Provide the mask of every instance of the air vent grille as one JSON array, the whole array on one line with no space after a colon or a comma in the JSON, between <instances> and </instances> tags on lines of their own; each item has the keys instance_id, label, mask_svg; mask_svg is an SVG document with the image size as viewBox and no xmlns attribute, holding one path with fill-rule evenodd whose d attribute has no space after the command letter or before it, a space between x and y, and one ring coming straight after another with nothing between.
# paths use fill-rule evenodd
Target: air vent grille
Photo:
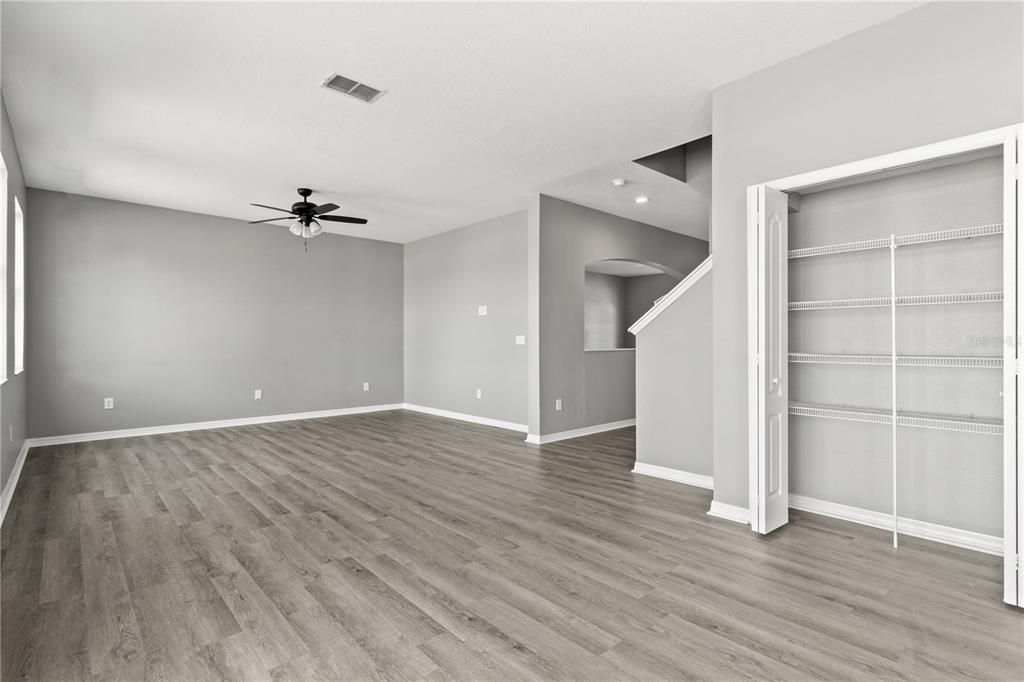
<instances>
[{"instance_id":1,"label":"air vent grille","mask_svg":"<svg viewBox=\"0 0 1024 682\"><path fill-rule=\"evenodd\" d=\"M365 102L369 103L374 101L384 94L384 91L378 89L355 80L336 74L332 74L320 84L321 86L350 96Z\"/></svg>"}]
</instances>

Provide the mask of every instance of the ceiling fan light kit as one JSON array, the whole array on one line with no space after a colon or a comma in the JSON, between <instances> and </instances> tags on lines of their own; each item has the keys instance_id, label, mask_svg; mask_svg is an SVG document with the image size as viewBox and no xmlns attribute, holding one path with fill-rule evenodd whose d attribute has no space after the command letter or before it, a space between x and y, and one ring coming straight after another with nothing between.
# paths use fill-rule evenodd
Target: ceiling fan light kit
<instances>
[{"instance_id":1,"label":"ceiling fan light kit","mask_svg":"<svg viewBox=\"0 0 1024 682\"><path fill-rule=\"evenodd\" d=\"M288 215L252 221L248 224L266 223L281 220L295 220L289 228L289 232L306 240L317 236L324 231L320 221L337 222L355 224L367 224L367 219L345 216L325 215L339 208L338 204L330 203L317 205L307 200L313 192L310 188L298 188L297 192L303 200L291 204L291 208L287 209L256 203L250 205L279 211Z\"/></svg>"}]
</instances>

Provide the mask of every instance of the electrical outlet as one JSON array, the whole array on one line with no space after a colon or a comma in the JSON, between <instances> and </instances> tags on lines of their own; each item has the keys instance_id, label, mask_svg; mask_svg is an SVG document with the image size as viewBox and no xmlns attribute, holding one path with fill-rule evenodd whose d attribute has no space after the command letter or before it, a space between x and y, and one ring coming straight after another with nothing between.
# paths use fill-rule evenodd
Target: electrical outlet
<instances>
[{"instance_id":1,"label":"electrical outlet","mask_svg":"<svg viewBox=\"0 0 1024 682\"><path fill-rule=\"evenodd\" d=\"M484 305L482 306L478 306L478 316L486 316L487 314L487 307L488 306Z\"/></svg>"},{"instance_id":2,"label":"electrical outlet","mask_svg":"<svg viewBox=\"0 0 1024 682\"><path fill-rule=\"evenodd\" d=\"M254 389L254 400L262 400L262 389Z\"/></svg>"},{"instance_id":3,"label":"electrical outlet","mask_svg":"<svg viewBox=\"0 0 1024 682\"><path fill-rule=\"evenodd\" d=\"M562 399L556 399L555 402L555 411L561 411L562 409Z\"/></svg>"},{"instance_id":4,"label":"electrical outlet","mask_svg":"<svg viewBox=\"0 0 1024 682\"><path fill-rule=\"evenodd\" d=\"M478 388L476 390L476 397L477 399L481 399L482 397L482 389Z\"/></svg>"},{"instance_id":5,"label":"electrical outlet","mask_svg":"<svg viewBox=\"0 0 1024 682\"><path fill-rule=\"evenodd\" d=\"M104 409L109 410L114 408L114 398L110 397L106 397L108 398L104 398L104 403L103 405Z\"/></svg>"},{"instance_id":6,"label":"electrical outlet","mask_svg":"<svg viewBox=\"0 0 1024 682\"><path fill-rule=\"evenodd\" d=\"M526 341L526 339L525 335L518 335L515 337L515 341L516 345L525 345Z\"/></svg>"},{"instance_id":7,"label":"electrical outlet","mask_svg":"<svg viewBox=\"0 0 1024 682\"><path fill-rule=\"evenodd\" d=\"M364 382L363 385L363 391L365 392L370 390L370 383L368 382Z\"/></svg>"}]
</instances>

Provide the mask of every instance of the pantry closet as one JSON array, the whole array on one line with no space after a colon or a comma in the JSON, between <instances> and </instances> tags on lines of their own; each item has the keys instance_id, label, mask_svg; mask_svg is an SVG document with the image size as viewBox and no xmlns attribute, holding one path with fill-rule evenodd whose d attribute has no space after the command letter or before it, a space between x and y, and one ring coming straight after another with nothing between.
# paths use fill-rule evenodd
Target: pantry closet
<instances>
[{"instance_id":1,"label":"pantry closet","mask_svg":"<svg viewBox=\"0 0 1024 682\"><path fill-rule=\"evenodd\" d=\"M750 187L751 340L751 524L764 534L786 523L790 506L891 529L893 548L903 532L1006 556L1006 602L1020 604L1020 580L1017 570L1020 477L1017 447L1017 215L1020 198L1016 182L1019 126Z\"/></svg>"}]
</instances>

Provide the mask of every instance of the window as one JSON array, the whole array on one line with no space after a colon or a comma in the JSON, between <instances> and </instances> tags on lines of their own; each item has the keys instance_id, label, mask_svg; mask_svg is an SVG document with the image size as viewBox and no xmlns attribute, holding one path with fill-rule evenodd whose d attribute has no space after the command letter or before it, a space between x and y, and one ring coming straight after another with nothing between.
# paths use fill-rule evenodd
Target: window
<instances>
[{"instance_id":1,"label":"window","mask_svg":"<svg viewBox=\"0 0 1024 682\"><path fill-rule=\"evenodd\" d=\"M14 369L15 375L24 371L25 331L25 235L24 214L16 196L14 202L15 229L14 242Z\"/></svg>"}]
</instances>

